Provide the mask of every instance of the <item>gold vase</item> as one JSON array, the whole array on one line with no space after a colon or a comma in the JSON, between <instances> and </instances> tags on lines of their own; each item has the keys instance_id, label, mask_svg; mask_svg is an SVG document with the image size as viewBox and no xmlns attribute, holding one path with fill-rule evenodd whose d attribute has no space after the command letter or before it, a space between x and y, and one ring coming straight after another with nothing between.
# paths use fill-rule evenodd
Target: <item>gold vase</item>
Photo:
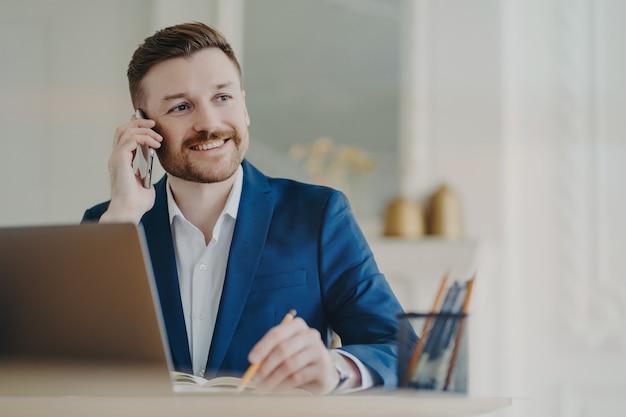
<instances>
[{"instance_id":1,"label":"gold vase","mask_svg":"<svg viewBox=\"0 0 626 417\"><path fill-rule=\"evenodd\" d=\"M402 198L397 198L388 205L386 212L384 230L384 236L396 237L415 238L425 235L425 220L423 210L421 206L418 202Z\"/></svg>"},{"instance_id":2,"label":"gold vase","mask_svg":"<svg viewBox=\"0 0 626 417\"><path fill-rule=\"evenodd\" d=\"M451 190L448 186L444 184L429 198L429 233L433 235L437 235L452 239L459 239L462 235L462 221L461 204L458 195Z\"/></svg>"}]
</instances>

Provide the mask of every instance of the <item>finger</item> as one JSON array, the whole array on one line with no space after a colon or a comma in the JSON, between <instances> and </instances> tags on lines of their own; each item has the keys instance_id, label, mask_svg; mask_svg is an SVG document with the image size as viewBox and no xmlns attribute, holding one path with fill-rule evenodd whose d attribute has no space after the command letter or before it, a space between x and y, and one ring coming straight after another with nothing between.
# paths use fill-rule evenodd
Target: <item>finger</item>
<instances>
[{"instance_id":1,"label":"finger","mask_svg":"<svg viewBox=\"0 0 626 417\"><path fill-rule=\"evenodd\" d=\"M281 361L279 365L275 367L271 373L258 382L258 389L260 393L282 390L307 384L316 378L315 365L319 360L319 352L313 345L307 345L305 349L300 350Z\"/></svg>"},{"instance_id":2,"label":"finger","mask_svg":"<svg viewBox=\"0 0 626 417\"><path fill-rule=\"evenodd\" d=\"M139 127L150 128L154 128L156 124L156 121L149 119L136 118L134 115L135 119L130 123L132 124Z\"/></svg>"},{"instance_id":3,"label":"finger","mask_svg":"<svg viewBox=\"0 0 626 417\"><path fill-rule=\"evenodd\" d=\"M311 363L303 367L298 372L290 375L277 385L269 392L279 392L288 390L297 387L305 387L318 380L319 368L313 363ZM307 389L311 392L316 393L316 389Z\"/></svg>"},{"instance_id":4,"label":"finger","mask_svg":"<svg viewBox=\"0 0 626 417\"><path fill-rule=\"evenodd\" d=\"M263 361L257 373L259 375L259 379L264 379L273 373L277 368L281 366L293 357L309 347L310 345L315 343L315 340L310 337L307 333L300 332L285 340L276 345Z\"/></svg>"},{"instance_id":5,"label":"finger","mask_svg":"<svg viewBox=\"0 0 626 417\"><path fill-rule=\"evenodd\" d=\"M148 128L132 127L119 130L115 137L114 146L118 147L124 150L134 150L139 145L146 145L155 148L159 148L163 139L162 136L153 130Z\"/></svg>"},{"instance_id":6,"label":"finger","mask_svg":"<svg viewBox=\"0 0 626 417\"><path fill-rule=\"evenodd\" d=\"M133 134L134 138L130 141L138 145L146 145L152 148L160 148L163 139L162 136L152 130L148 129L142 129Z\"/></svg>"},{"instance_id":7,"label":"finger","mask_svg":"<svg viewBox=\"0 0 626 417\"><path fill-rule=\"evenodd\" d=\"M266 385L270 390L282 383L285 379L289 378L293 375L297 375L301 369L316 361L320 361L321 370L324 366L323 360L328 354L327 350L322 341L319 332L315 329L311 329L307 327L302 331L295 334L288 339L284 340L274 348L262 363L258 370L255 380L262 385ZM295 380L302 382L300 378Z\"/></svg>"},{"instance_id":8,"label":"finger","mask_svg":"<svg viewBox=\"0 0 626 417\"><path fill-rule=\"evenodd\" d=\"M119 126L116 130L115 138L119 138L122 137L125 131L134 128L140 128L149 129L153 131L156 136L161 136L157 132L153 130L156 125L156 121L150 119L146 119L138 118L134 115L131 116L131 121L123 125Z\"/></svg>"},{"instance_id":9,"label":"finger","mask_svg":"<svg viewBox=\"0 0 626 417\"><path fill-rule=\"evenodd\" d=\"M257 344L253 347L248 356L248 360L252 363L258 363L264 361L274 349L284 341L292 337L299 332L309 329L303 319L299 318L296 318L284 324L278 325L269 330Z\"/></svg>"}]
</instances>

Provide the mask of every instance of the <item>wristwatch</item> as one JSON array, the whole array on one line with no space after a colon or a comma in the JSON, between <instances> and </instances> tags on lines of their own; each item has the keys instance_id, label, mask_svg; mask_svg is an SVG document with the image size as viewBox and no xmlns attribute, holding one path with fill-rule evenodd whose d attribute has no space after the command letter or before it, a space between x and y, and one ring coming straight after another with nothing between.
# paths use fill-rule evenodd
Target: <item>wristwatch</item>
<instances>
[{"instance_id":1,"label":"wristwatch","mask_svg":"<svg viewBox=\"0 0 626 417\"><path fill-rule=\"evenodd\" d=\"M343 358L341 354L331 349L330 355L334 365L339 377L339 381L337 385L333 391L336 391L348 380L350 375L349 368L347 364L345 359Z\"/></svg>"}]
</instances>

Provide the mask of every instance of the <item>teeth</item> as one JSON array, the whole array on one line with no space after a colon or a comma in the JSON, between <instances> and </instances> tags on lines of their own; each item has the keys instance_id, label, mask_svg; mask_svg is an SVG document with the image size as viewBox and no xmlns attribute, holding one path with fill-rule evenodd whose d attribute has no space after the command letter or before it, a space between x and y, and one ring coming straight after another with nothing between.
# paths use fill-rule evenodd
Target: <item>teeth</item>
<instances>
[{"instance_id":1,"label":"teeth","mask_svg":"<svg viewBox=\"0 0 626 417\"><path fill-rule=\"evenodd\" d=\"M205 144L199 145L192 147L193 150L197 150L202 151L208 150L221 146L225 143L225 140L221 140L217 141L213 141Z\"/></svg>"}]
</instances>

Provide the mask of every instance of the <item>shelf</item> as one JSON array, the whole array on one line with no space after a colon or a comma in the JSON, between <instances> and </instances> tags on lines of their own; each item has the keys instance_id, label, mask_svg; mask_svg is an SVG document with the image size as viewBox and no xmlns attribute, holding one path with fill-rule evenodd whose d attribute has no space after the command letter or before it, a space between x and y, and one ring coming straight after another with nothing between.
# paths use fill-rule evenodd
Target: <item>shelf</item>
<instances>
[{"instance_id":1,"label":"shelf","mask_svg":"<svg viewBox=\"0 0 626 417\"><path fill-rule=\"evenodd\" d=\"M476 272L477 266L478 243L469 240L453 241L436 237L427 237L418 239L389 238L381 236L369 236L368 241L381 271L385 275L396 295L405 309L415 311L428 310L434 298L441 279L446 273L450 273L450 280L467 280Z\"/></svg>"}]
</instances>

